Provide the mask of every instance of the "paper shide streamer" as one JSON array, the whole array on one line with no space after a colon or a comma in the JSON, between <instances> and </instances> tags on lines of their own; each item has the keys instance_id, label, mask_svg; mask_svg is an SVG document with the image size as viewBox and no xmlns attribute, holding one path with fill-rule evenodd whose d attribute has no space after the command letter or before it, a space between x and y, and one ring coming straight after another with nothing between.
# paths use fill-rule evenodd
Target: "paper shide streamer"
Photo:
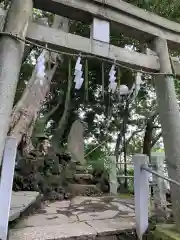
<instances>
[{"instance_id":1,"label":"paper shide streamer","mask_svg":"<svg viewBox=\"0 0 180 240\"><path fill-rule=\"evenodd\" d=\"M77 61L76 62L74 74L75 76L74 80L75 84L75 89L79 90L82 86L84 79L82 77L83 72L82 71L81 57L78 57Z\"/></svg>"},{"instance_id":2,"label":"paper shide streamer","mask_svg":"<svg viewBox=\"0 0 180 240\"><path fill-rule=\"evenodd\" d=\"M109 86L109 92L115 93L117 86L117 82L115 82L116 78L115 74L116 76L115 64L113 64L109 73L109 83L110 81Z\"/></svg>"},{"instance_id":3,"label":"paper shide streamer","mask_svg":"<svg viewBox=\"0 0 180 240\"><path fill-rule=\"evenodd\" d=\"M45 65L45 55L43 54L41 54L37 60L36 69L36 74L37 78L40 82L41 87L42 86L44 82L46 76L45 69L46 68Z\"/></svg>"}]
</instances>

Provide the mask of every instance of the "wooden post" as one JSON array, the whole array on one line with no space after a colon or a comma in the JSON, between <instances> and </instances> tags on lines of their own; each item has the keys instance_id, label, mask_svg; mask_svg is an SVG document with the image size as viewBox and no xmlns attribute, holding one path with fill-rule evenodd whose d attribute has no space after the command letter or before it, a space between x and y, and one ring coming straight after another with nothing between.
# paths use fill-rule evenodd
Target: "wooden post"
<instances>
[{"instance_id":1,"label":"wooden post","mask_svg":"<svg viewBox=\"0 0 180 240\"><path fill-rule=\"evenodd\" d=\"M135 155L133 156L134 170L134 187L135 205L135 209L136 227L136 231L138 236L140 240L142 240L143 235L146 231L148 227L148 220L149 200L149 173L146 171L141 169L142 164L143 165L147 165L148 163L148 158L146 155L140 154L139 155Z\"/></svg>"},{"instance_id":2,"label":"wooden post","mask_svg":"<svg viewBox=\"0 0 180 240\"><path fill-rule=\"evenodd\" d=\"M110 186L110 194L115 195L117 194L117 187L118 189L117 182L117 175L116 162L116 158L115 156L111 156L109 157L110 161L110 172L109 176Z\"/></svg>"},{"instance_id":3,"label":"wooden post","mask_svg":"<svg viewBox=\"0 0 180 240\"><path fill-rule=\"evenodd\" d=\"M165 152L167 163L169 177L179 182L180 176L180 119L179 106L177 101L173 77L169 76L157 76L154 82L156 91L159 115L162 128L162 133L164 142ZM156 38L154 42L155 46L155 50L159 56L160 64L160 71L165 72L171 74L172 70L170 60L167 43L166 39ZM172 206L173 213L176 224L177 230L180 231L180 187L173 184L171 184L171 188Z\"/></svg>"},{"instance_id":4,"label":"wooden post","mask_svg":"<svg viewBox=\"0 0 180 240\"><path fill-rule=\"evenodd\" d=\"M0 164L1 164L4 147L7 134L9 127L10 119L14 98L19 77L19 74L23 55L24 47L24 43L13 38L9 36L2 36L0 39L0 130L1 134L0 141ZM33 6L32 0L12 0L11 5L6 17L4 30L5 32L15 34L20 37L24 39L25 38L28 26L28 23L32 14L32 10Z\"/></svg>"},{"instance_id":5,"label":"wooden post","mask_svg":"<svg viewBox=\"0 0 180 240\"><path fill-rule=\"evenodd\" d=\"M167 210L166 197L165 188L165 184L163 179L153 175L153 183L156 185L153 185L153 198L154 212L156 217L159 222L164 222L167 218ZM164 153L151 153L151 162L154 166L155 164L155 171L156 171L163 176L164 176L164 163L165 157Z\"/></svg>"}]
</instances>

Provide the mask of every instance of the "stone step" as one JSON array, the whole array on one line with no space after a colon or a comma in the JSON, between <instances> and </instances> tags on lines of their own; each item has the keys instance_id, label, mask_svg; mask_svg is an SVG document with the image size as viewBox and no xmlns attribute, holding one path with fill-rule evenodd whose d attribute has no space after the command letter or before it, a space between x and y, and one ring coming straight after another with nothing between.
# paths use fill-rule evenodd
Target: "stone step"
<instances>
[{"instance_id":1,"label":"stone step","mask_svg":"<svg viewBox=\"0 0 180 240\"><path fill-rule=\"evenodd\" d=\"M11 222L17 219L27 211L30 210L31 206L34 207L36 203L38 203L41 201L42 197L40 194L40 193L32 191L24 191L14 192L13 190L12 194L11 205L10 211L9 222Z\"/></svg>"},{"instance_id":2,"label":"stone step","mask_svg":"<svg viewBox=\"0 0 180 240\"><path fill-rule=\"evenodd\" d=\"M101 193L100 189L95 185L85 184L69 184L68 189L69 187L69 192L73 195L71 196L87 195L96 194Z\"/></svg>"},{"instance_id":3,"label":"stone step","mask_svg":"<svg viewBox=\"0 0 180 240\"><path fill-rule=\"evenodd\" d=\"M78 165L76 165L76 169L77 173L87 173L91 174L93 171L93 169L86 166Z\"/></svg>"},{"instance_id":4,"label":"stone step","mask_svg":"<svg viewBox=\"0 0 180 240\"><path fill-rule=\"evenodd\" d=\"M83 240L87 239L102 240L113 240L117 238L110 238L123 232L128 232L134 230L135 226L135 220L131 218L117 218L115 219L95 220L93 221L81 222L61 224L52 225L38 226L34 226L28 227L16 229L9 230L9 240L65 240L63 239L70 240L74 239Z\"/></svg>"},{"instance_id":5,"label":"stone step","mask_svg":"<svg viewBox=\"0 0 180 240\"><path fill-rule=\"evenodd\" d=\"M92 180L93 178L94 177L90 174L86 173L80 173L82 174L78 173L77 173L74 175L74 179L77 180L83 179L84 180Z\"/></svg>"}]
</instances>

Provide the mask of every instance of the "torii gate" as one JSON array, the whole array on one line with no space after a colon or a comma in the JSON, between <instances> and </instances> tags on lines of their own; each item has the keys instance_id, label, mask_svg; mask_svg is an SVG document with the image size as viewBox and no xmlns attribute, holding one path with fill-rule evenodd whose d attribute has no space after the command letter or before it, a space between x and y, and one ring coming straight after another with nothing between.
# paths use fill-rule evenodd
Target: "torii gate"
<instances>
[{"instance_id":1,"label":"torii gate","mask_svg":"<svg viewBox=\"0 0 180 240\"><path fill-rule=\"evenodd\" d=\"M174 167L169 169L169 176L177 181L180 176L180 121L179 108L176 97L172 74L172 65L174 71L179 78L180 74L180 64L172 59L170 59L168 48L174 49L180 45L180 24L168 20L119 0L34 0L34 7L46 11L73 19L92 24L95 30L96 26L96 21L103 22L108 33L105 43L97 34L96 30L92 31L92 35L90 39L53 29L31 22L30 17L32 13L32 1L19 0L19 1L12 0L10 10L7 16L7 23L3 31L17 35L22 38L26 38L33 42L42 44L57 50L65 49L69 51L83 52L88 54L110 59L141 70L145 70L149 72L160 72L164 74L156 76L155 85L157 97L158 108L163 134L166 156ZM20 68L23 49L23 43L20 43L10 36L5 36L0 39L0 129L1 133L0 144L0 156L2 156L5 141L9 125L8 119L10 117ZM123 48L114 46L109 43L109 35L112 28L128 36L133 37L143 43L147 43L149 48L154 45L153 50L157 53L150 55L129 51ZM171 189L173 204L173 211L176 221L177 226L180 230L180 200L180 189L174 185ZM0 16L4 14L0 12Z\"/></svg>"},{"instance_id":2,"label":"torii gate","mask_svg":"<svg viewBox=\"0 0 180 240\"><path fill-rule=\"evenodd\" d=\"M126 36L131 36L143 43L147 43L148 47L155 51L157 54L150 55L129 51L109 44L109 35L106 39L106 42L103 42L94 30L90 39L52 29L32 23L30 23L27 34L27 38L31 40L42 44L46 43L55 49L65 49L71 51L83 52L112 60L116 59L116 61L131 66L148 71L172 74L172 65L176 74L180 75L180 65L175 61L171 63L168 48L175 49L180 43L180 24L173 22L141 9L120 0L72 0L68 1L62 0L34 0L35 7L45 11L49 11L75 20L79 20L93 25L93 30L97 27L94 18L103 19L106 23L107 32L113 29L122 33ZM175 168L168 168L169 176L177 181L180 176L180 152L179 148L180 144L180 122L179 107L177 102L175 90L172 76L157 75L155 82L155 86L157 97L158 109L162 128L166 157ZM173 211L176 221L177 227L180 228L180 201L175 201L180 198L180 189L175 185L171 187L173 203Z\"/></svg>"}]
</instances>

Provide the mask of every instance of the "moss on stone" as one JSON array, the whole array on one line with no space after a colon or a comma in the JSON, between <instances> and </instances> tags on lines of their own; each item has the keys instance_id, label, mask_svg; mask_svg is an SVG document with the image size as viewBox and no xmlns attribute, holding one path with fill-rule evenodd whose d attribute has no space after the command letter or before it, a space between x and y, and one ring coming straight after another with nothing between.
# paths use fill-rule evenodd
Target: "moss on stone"
<instances>
[{"instance_id":1,"label":"moss on stone","mask_svg":"<svg viewBox=\"0 0 180 240\"><path fill-rule=\"evenodd\" d=\"M161 224L163 225L158 225L157 224L156 229L154 233L154 239L157 240L180 240L180 233L178 233L175 229L175 225L171 224Z\"/></svg>"},{"instance_id":2,"label":"moss on stone","mask_svg":"<svg viewBox=\"0 0 180 240\"><path fill-rule=\"evenodd\" d=\"M133 199L133 195L132 195L129 193L120 193L119 196L119 198L124 199Z\"/></svg>"}]
</instances>

